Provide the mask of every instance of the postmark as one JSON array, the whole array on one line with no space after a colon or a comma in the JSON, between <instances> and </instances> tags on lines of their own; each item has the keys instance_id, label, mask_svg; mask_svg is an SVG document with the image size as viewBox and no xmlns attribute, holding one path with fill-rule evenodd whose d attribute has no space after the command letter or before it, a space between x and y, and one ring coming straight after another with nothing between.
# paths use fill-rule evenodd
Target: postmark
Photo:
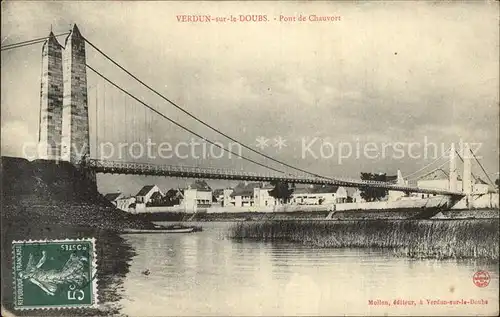
<instances>
[{"instance_id":1,"label":"postmark","mask_svg":"<svg viewBox=\"0 0 500 317\"><path fill-rule=\"evenodd\" d=\"M476 286L482 288L488 286L490 281L490 276L488 272L486 271L477 271L473 276L473 281Z\"/></svg>"},{"instance_id":2,"label":"postmark","mask_svg":"<svg viewBox=\"0 0 500 317\"><path fill-rule=\"evenodd\" d=\"M43 240L12 241L13 256L14 306L16 310L39 309L51 309L97 307L98 302L97 291L97 263L94 238L85 238L81 239Z\"/></svg>"}]
</instances>

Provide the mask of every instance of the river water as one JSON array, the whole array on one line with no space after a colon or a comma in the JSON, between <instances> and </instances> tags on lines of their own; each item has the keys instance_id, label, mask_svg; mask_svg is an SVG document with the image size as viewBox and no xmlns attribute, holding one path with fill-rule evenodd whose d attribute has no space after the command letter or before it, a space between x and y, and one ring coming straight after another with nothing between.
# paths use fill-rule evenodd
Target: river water
<instances>
[{"instance_id":1,"label":"river water","mask_svg":"<svg viewBox=\"0 0 500 317\"><path fill-rule=\"evenodd\" d=\"M462 261L414 260L395 257L386 251L321 249L285 243L237 242L224 238L231 223L201 223L205 231L191 234L144 234L123 236L136 250L137 254L131 261L130 271L125 278L121 301L122 313L132 316L227 315L385 315L498 315L498 290L499 285L497 264L487 264L476 261ZM490 284L482 289L474 285L472 277L477 270L487 270L491 277ZM370 300L380 304L387 301L391 306L370 304ZM402 301L415 301L416 306L409 304ZM450 304L442 301L455 301ZM143 273L149 269L149 275Z\"/></svg>"}]
</instances>

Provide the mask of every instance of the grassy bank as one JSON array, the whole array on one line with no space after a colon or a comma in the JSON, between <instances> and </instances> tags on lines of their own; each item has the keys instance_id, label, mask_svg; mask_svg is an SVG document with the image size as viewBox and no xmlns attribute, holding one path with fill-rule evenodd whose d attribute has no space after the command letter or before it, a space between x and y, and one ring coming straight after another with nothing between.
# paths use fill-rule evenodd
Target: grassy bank
<instances>
[{"instance_id":1,"label":"grassy bank","mask_svg":"<svg viewBox=\"0 0 500 317\"><path fill-rule=\"evenodd\" d=\"M120 230L132 228L141 229L154 227L153 223L129 214L115 208L99 194L94 183L84 176L80 170L66 162L38 161L29 162L23 159L2 157L1 162L2 171L1 246L2 259L1 268L2 290L2 308L19 316L65 316L72 315L79 316L116 315L120 313L118 303L123 280L128 271L129 263L136 252L119 235ZM99 309L45 310L37 310L13 311L12 240L63 239L68 238L73 239L93 236L96 240L98 293L100 305Z\"/></svg>"},{"instance_id":2,"label":"grassy bank","mask_svg":"<svg viewBox=\"0 0 500 317\"><path fill-rule=\"evenodd\" d=\"M362 221L278 221L256 222L243 222L235 224L231 229L229 234L230 238L238 240L278 241L295 242L318 247L339 248L378 248L389 249L397 255L416 258L457 259L473 258L499 261L499 223L497 219L477 219L475 220L439 220L417 221L394 221L384 220Z\"/></svg>"}]
</instances>

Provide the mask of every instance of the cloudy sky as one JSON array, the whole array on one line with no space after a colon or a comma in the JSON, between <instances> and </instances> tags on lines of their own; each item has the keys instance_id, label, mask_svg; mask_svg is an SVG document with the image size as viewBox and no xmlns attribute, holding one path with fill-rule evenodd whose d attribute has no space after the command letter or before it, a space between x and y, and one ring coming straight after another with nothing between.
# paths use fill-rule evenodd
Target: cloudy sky
<instances>
[{"instance_id":1,"label":"cloudy sky","mask_svg":"<svg viewBox=\"0 0 500 317\"><path fill-rule=\"evenodd\" d=\"M270 139L262 152L291 164L323 175L357 177L361 171L395 173L398 168L407 175L433 161L434 156L423 157L424 142L445 146L460 140L481 144L478 154L491 177L498 171L499 159L499 60L498 2L480 2L443 4L403 2L381 3L304 3L260 2L256 3L102 2L2 2L2 45L45 36L53 29L56 34L66 32L75 22L85 37L136 75L185 109L222 131L258 150L257 137ZM37 142L39 104L41 44L1 53L1 95L2 155L23 156L23 144ZM117 142L121 140L167 142L173 145L191 139L191 135L142 108L88 71L91 140ZM228 144L227 140L191 119L129 78L87 45L87 62L164 114L208 138ZM189 180L156 179L151 177L106 176L99 179L102 191L120 190L132 192L145 183L158 183L164 187L186 184ZM241 159L174 158L152 160L159 163L223 167L259 172L263 169ZM202 23L178 23L178 15L238 16L241 14L267 15L268 22ZM340 22L279 22L279 16L340 16ZM284 168L246 150L242 154L280 169ZM363 149L369 141L376 145L378 155L364 156ZM405 150L404 157L395 157L390 145L399 142ZM344 143L344 154L350 146L354 152L350 157L339 160L339 143ZM142 126L131 118L145 116L150 124ZM286 146L278 148L273 140L278 136L286 141ZM421 158L409 158L408 145L417 142L412 154ZM389 145L384 156L380 149L384 143ZM226 186L227 182L213 182L214 186ZM123 111L123 104L134 110ZM356 148L361 148L361 155L356 155ZM308 152L303 146L312 143ZM332 156L330 144L336 151Z\"/></svg>"}]
</instances>

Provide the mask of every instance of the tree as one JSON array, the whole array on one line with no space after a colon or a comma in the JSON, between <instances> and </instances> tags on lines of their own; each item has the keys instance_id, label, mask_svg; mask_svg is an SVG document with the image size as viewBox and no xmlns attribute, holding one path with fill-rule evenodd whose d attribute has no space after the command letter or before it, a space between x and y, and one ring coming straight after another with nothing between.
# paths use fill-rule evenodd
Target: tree
<instances>
[{"instance_id":1,"label":"tree","mask_svg":"<svg viewBox=\"0 0 500 317\"><path fill-rule=\"evenodd\" d=\"M360 194L363 199L368 202L379 201L383 198L387 196L388 190L386 189L370 187L360 188ZM363 173L362 171L361 176L362 180L372 181L376 181L387 182L387 176L385 173L383 174Z\"/></svg>"},{"instance_id":2,"label":"tree","mask_svg":"<svg viewBox=\"0 0 500 317\"><path fill-rule=\"evenodd\" d=\"M275 185L273 189L269 191L269 195L273 197L277 200L283 203L287 203L291 197L292 194L295 188L295 184L289 184L285 182L279 181L273 181L272 180L271 185Z\"/></svg>"},{"instance_id":3,"label":"tree","mask_svg":"<svg viewBox=\"0 0 500 317\"><path fill-rule=\"evenodd\" d=\"M165 206L170 206L179 205L180 203L179 191L175 189L171 189L167 191L164 197L163 204Z\"/></svg>"},{"instance_id":4,"label":"tree","mask_svg":"<svg viewBox=\"0 0 500 317\"><path fill-rule=\"evenodd\" d=\"M495 180L495 184L497 188L498 191L500 188L500 178L498 178Z\"/></svg>"}]
</instances>

